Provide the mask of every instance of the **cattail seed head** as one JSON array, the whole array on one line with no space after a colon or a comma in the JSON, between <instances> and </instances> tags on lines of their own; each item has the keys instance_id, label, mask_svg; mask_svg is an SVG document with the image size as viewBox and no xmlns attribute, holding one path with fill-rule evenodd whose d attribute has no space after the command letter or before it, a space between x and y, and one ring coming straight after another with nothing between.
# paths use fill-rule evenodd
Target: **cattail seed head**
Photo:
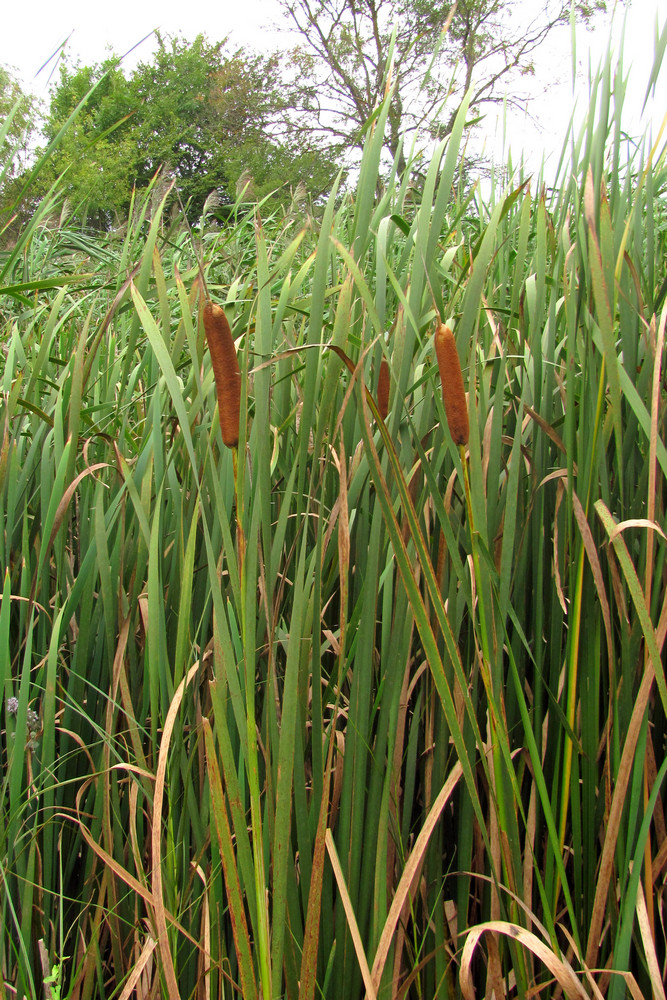
<instances>
[{"instance_id":1,"label":"cattail seed head","mask_svg":"<svg viewBox=\"0 0 667 1000\"><path fill-rule=\"evenodd\" d=\"M435 335L435 348L441 380L443 399L448 423L453 442L458 445L466 445L469 437L469 427L467 406L462 374L454 336L450 328L441 323Z\"/></svg>"},{"instance_id":2,"label":"cattail seed head","mask_svg":"<svg viewBox=\"0 0 667 1000\"><path fill-rule=\"evenodd\" d=\"M377 397L377 403L379 412L383 420L386 420L389 409L390 377L388 362L384 356L383 357L380 364L378 380Z\"/></svg>"},{"instance_id":3,"label":"cattail seed head","mask_svg":"<svg viewBox=\"0 0 667 1000\"><path fill-rule=\"evenodd\" d=\"M229 324L223 308L207 300L203 311L204 328L211 357L216 387L220 423L224 445L230 448L237 448L239 439L239 427L241 384L240 370L234 342Z\"/></svg>"}]
</instances>

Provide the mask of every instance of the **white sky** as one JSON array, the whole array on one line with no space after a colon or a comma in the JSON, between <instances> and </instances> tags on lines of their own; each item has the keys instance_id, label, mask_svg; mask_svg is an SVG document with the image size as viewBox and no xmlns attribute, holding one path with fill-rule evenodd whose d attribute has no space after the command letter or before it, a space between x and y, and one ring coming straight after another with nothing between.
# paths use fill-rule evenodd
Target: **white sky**
<instances>
[{"instance_id":1,"label":"white sky","mask_svg":"<svg viewBox=\"0 0 667 1000\"><path fill-rule=\"evenodd\" d=\"M269 29L281 18L276 0L106 0L25 0L26 8L20 2L4 3L0 39L0 64L16 68L24 84L38 93L44 92L49 68L34 79L40 68L69 36L67 51L71 59L79 59L84 64L102 61L111 49L117 55L123 55L156 28L168 34L180 33L191 39L202 33L211 41L218 41L228 36L239 44L253 44L256 48L273 47L281 37ZM150 40L143 43L128 61L148 60L153 47Z\"/></svg>"},{"instance_id":2,"label":"white sky","mask_svg":"<svg viewBox=\"0 0 667 1000\"><path fill-rule=\"evenodd\" d=\"M667 22L667 3L663 0L627 0L625 6L617 5L611 16L596 18L590 31L578 25L576 43L577 82L573 93L571 32L569 26L558 29L538 52L535 85L535 96L531 102L529 118L514 117L507 129L506 147L511 146L514 164L522 150L532 169L537 169L544 153L554 169L573 113L577 124L589 106L589 66L593 76L605 58L610 39L613 53L617 53L623 36L623 74L628 79L623 108L623 123L628 132L637 137L650 133L654 142L667 115L667 55L663 61L659 85L641 113L653 64L656 19L661 32ZM501 163L506 163L506 155L501 152L503 141L503 123L500 115L493 129L489 128L489 146L497 151ZM614 8L614 0L609 0L610 9ZM667 138L667 127L661 141Z\"/></svg>"},{"instance_id":3,"label":"white sky","mask_svg":"<svg viewBox=\"0 0 667 1000\"><path fill-rule=\"evenodd\" d=\"M229 36L232 43L268 49L293 42L275 29L283 20L276 0L109 0L105 3L88 0L26 0L26 8L20 3L5 2L0 37L0 64L12 68L25 87L45 97L49 73L53 69L54 61L37 76L41 66L57 51L68 36L67 50L71 59L87 64L101 60L111 51L118 55L126 53L156 28L167 34L181 33L190 39L203 32L212 42ZM537 120L524 121L512 117L509 131L515 161L522 146L535 165L543 150L559 150L575 101L571 85L570 29L564 29L540 50L532 114ZM625 43L625 67L632 65L626 106L628 110L628 126L640 133L646 126L639 123L639 114L652 63L654 23L659 10L661 28L667 18L667 6L663 0L630 0ZM586 106L586 85L589 54L595 68L604 54L609 35L609 19L598 18L592 33L578 28L577 59L580 81L578 106ZM663 67L662 82L651 112L654 136L667 112L667 64ZM502 124L489 122L486 132L489 152L502 146ZM153 46L150 39L142 43L127 60L127 66L150 58ZM614 17L614 33L617 38L623 21L623 8ZM518 0L529 6L534 0Z\"/></svg>"}]
</instances>

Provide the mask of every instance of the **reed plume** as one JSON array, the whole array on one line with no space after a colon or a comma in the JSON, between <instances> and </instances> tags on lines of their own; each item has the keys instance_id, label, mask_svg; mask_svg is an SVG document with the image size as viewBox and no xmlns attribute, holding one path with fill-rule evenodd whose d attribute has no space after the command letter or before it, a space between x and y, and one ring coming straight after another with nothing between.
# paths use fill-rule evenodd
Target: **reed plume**
<instances>
[{"instance_id":1,"label":"reed plume","mask_svg":"<svg viewBox=\"0 0 667 1000\"><path fill-rule=\"evenodd\" d=\"M466 445L469 437L469 426L467 406L462 374L454 336L450 328L444 324L440 324L435 336L435 348L441 380L443 399L450 432L454 443L459 446Z\"/></svg>"},{"instance_id":2,"label":"reed plume","mask_svg":"<svg viewBox=\"0 0 667 1000\"><path fill-rule=\"evenodd\" d=\"M383 420L386 420L389 408L390 378L388 361L383 357L380 364L377 393L377 403L379 412Z\"/></svg>"},{"instance_id":3,"label":"reed plume","mask_svg":"<svg viewBox=\"0 0 667 1000\"><path fill-rule=\"evenodd\" d=\"M223 442L228 448L237 448L239 439L239 427L241 384L240 370L234 342L229 324L224 311L219 305L206 301L203 315L204 327L213 367L218 403L219 416Z\"/></svg>"}]
</instances>

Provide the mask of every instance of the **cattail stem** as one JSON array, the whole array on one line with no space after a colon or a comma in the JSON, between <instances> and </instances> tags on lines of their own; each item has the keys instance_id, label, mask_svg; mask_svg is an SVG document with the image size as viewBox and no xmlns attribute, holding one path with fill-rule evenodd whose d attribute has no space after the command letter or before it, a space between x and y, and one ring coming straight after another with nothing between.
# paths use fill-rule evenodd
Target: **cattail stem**
<instances>
[{"instance_id":1,"label":"cattail stem","mask_svg":"<svg viewBox=\"0 0 667 1000\"><path fill-rule=\"evenodd\" d=\"M469 426L467 406L462 374L454 336L450 328L444 324L440 324L435 336L435 347L442 387L443 400L451 436L455 444L461 446L467 444L469 436Z\"/></svg>"},{"instance_id":2,"label":"cattail stem","mask_svg":"<svg viewBox=\"0 0 667 1000\"><path fill-rule=\"evenodd\" d=\"M236 498L237 541L238 553L238 564L239 578L243 588L245 568L245 538L242 521L243 517L243 506L241 492L238 481L238 448L233 448L233 465L234 483Z\"/></svg>"}]
</instances>

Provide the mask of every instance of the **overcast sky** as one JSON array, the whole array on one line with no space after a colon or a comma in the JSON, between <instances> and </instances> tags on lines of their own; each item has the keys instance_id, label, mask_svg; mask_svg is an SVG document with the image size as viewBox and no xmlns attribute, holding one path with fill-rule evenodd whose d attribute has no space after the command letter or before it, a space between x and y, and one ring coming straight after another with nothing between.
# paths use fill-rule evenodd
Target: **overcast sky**
<instances>
[{"instance_id":1,"label":"overcast sky","mask_svg":"<svg viewBox=\"0 0 667 1000\"><path fill-rule=\"evenodd\" d=\"M139 45L126 61L126 65L149 59L154 46L151 39L138 44L155 29L192 38L201 32L214 42L229 36L232 43L266 49L292 44L289 36L275 29L285 26L277 0L113 0L103 3L86 0L27 0L26 5L5 0L0 37L0 64L13 68L25 87L46 96L49 75L56 62L51 58L68 38L67 51L71 60L87 64L101 60L111 51L120 56ZM515 159L522 145L534 157L536 150L560 148L573 105L569 29L564 29L540 51L532 110L535 120L511 120L512 149ZM665 0L630 0L625 43L625 67L632 63L628 99L628 126L639 130L638 118L652 62L654 25L659 9L662 26L667 18ZM595 67L604 53L609 35L609 19L597 19L594 32L578 29L577 56L580 80L578 105L584 108L589 54ZM663 84L650 112L655 134L667 111L666 64L662 76ZM490 122L485 132L498 150L503 125ZM619 35L623 19L622 9L614 19L615 38ZM531 5L536 0L517 0ZM41 67L51 59L49 65L39 73Z\"/></svg>"},{"instance_id":2,"label":"overcast sky","mask_svg":"<svg viewBox=\"0 0 667 1000\"><path fill-rule=\"evenodd\" d=\"M46 85L48 70L36 76L41 67L69 36L67 51L72 60L80 59L83 64L99 61L111 50L117 55L123 55L156 29L169 34L180 33L191 39L201 32L214 42L229 36L240 45L251 44L258 48L271 48L280 43L282 37L270 28L281 19L277 0L109 0L105 3L86 0L27 0L26 4L5 1L0 36L0 64L17 68L24 83L39 92ZM148 59L153 47L149 40L142 43L135 54L141 60Z\"/></svg>"}]
</instances>

